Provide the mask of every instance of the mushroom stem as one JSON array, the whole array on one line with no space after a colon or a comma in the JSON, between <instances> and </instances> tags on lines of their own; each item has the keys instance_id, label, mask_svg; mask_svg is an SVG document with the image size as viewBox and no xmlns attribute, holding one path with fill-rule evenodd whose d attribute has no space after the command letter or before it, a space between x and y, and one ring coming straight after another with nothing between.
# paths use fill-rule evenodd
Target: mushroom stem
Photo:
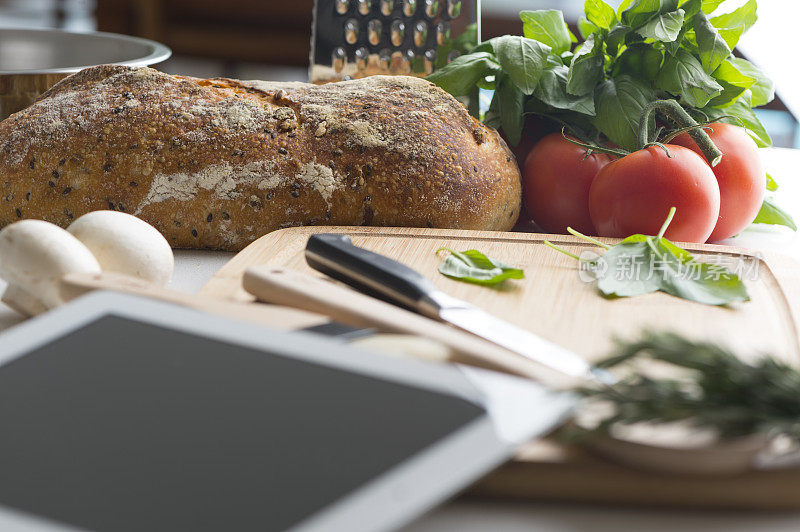
<instances>
[{"instance_id":1,"label":"mushroom stem","mask_svg":"<svg viewBox=\"0 0 800 532\"><path fill-rule=\"evenodd\" d=\"M31 317L42 313L49 309L41 301L16 284L9 284L5 290L0 300L1 301L20 314Z\"/></svg>"}]
</instances>

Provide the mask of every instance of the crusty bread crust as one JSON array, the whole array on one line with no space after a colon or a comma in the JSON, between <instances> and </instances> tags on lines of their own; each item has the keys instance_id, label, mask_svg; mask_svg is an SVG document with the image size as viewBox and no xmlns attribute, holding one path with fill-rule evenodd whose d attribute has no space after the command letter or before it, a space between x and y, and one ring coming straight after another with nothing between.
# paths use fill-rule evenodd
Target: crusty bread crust
<instances>
[{"instance_id":1,"label":"crusty bread crust","mask_svg":"<svg viewBox=\"0 0 800 532\"><path fill-rule=\"evenodd\" d=\"M58 83L31 106L0 123L0 225L4 226L21 218L39 218L64 226L82 214L99 209L113 209L133 213L157 227L174 247L238 250L267 232L283 227L315 224L405 226L494 230L508 230L514 225L520 210L520 173L509 150L497 133L471 118L460 103L430 82L411 77L375 77L323 85L177 77L149 69L107 65L86 69Z\"/></svg>"}]
</instances>

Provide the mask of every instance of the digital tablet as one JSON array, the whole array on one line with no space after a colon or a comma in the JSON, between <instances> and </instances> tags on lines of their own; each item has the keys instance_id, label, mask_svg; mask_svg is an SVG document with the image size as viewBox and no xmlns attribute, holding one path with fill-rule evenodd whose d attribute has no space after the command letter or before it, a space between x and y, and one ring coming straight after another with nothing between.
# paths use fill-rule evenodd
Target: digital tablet
<instances>
[{"instance_id":1,"label":"digital tablet","mask_svg":"<svg viewBox=\"0 0 800 532\"><path fill-rule=\"evenodd\" d=\"M401 526L506 460L518 444L548 431L566 415L574 398L546 391L533 382L466 367L430 364L360 351L313 334L280 332L146 299L111 293L95 293L0 334L0 530L156 531L385 530Z\"/></svg>"}]
</instances>

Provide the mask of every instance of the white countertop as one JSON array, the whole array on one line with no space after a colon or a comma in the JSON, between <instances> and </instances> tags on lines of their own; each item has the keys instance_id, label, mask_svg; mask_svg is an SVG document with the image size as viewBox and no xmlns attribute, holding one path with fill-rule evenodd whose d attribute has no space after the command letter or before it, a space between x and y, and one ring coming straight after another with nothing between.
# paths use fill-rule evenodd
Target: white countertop
<instances>
[{"instance_id":1,"label":"white countertop","mask_svg":"<svg viewBox=\"0 0 800 532\"><path fill-rule=\"evenodd\" d=\"M463 531L526 532L547 531L564 532L588 530L599 531L646 530L650 532L695 530L714 531L800 531L800 512L778 513L774 512L764 513L725 511L695 511L671 509L644 509L632 507L613 507L597 505L532 502L500 502L462 498L438 508L407 528L408 532L449 531ZM196 292L234 254L208 251L176 251L176 269L169 287L183 292ZM777 194L778 203L800 220L800 179L795 175L800 167L800 152L785 150L769 150L764 153L767 168L781 186ZM724 243L750 248L783 252L800 260L800 236L782 228L748 229L741 235ZM0 331L20 322L20 317L0 303ZM0 280L0 291L4 287Z\"/></svg>"}]
</instances>

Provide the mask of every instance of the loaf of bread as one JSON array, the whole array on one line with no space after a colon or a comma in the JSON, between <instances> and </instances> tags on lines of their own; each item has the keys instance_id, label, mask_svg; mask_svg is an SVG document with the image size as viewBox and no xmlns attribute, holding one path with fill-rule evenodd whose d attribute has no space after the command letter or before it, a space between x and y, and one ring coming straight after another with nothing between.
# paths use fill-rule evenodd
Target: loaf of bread
<instances>
[{"instance_id":1,"label":"loaf of bread","mask_svg":"<svg viewBox=\"0 0 800 532\"><path fill-rule=\"evenodd\" d=\"M264 234L282 227L305 225L371 225L506 230L514 225L520 210L520 176L515 160L498 134L470 117L459 102L429 82L411 77L374 77L325 85L176 77L150 69L108 65L86 69L61 81L29 107L0 122L0 227L22 218L39 218L64 226L88 211L112 209L131 213L158 227L173 247L238 250Z\"/></svg>"}]
</instances>

